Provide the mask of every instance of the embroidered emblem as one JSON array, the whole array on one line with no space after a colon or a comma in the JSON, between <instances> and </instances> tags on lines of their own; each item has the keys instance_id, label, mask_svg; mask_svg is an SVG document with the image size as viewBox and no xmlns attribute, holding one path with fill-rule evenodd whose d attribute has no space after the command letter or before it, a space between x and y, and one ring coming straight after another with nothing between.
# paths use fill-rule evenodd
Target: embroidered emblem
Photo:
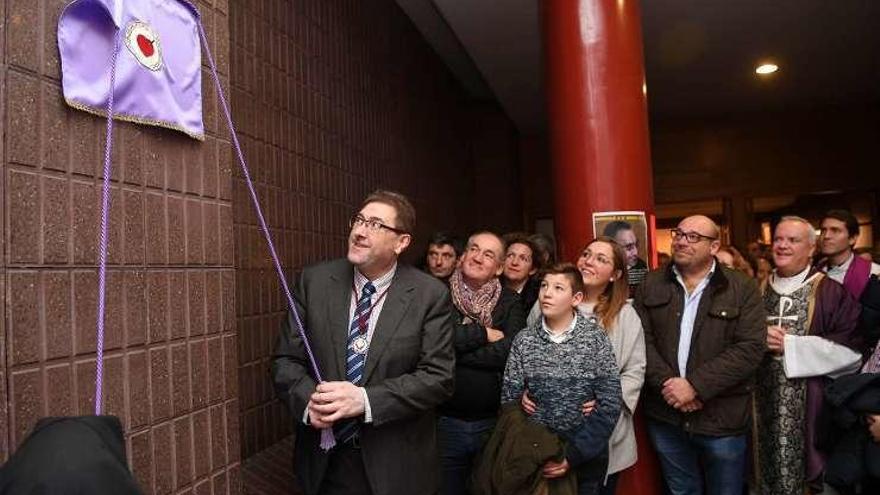
<instances>
[{"instance_id":1,"label":"embroidered emblem","mask_svg":"<svg viewBox=\"0 0 880 495\"><path fill-rule=\"evenodd\" d=\"M140 64L152 71L158 71L162 66L162 59L161 46L158 34L149 24L141 21L131 21L126 28L125 43L129 50Z\"/></svg>"},{"instance_id":2,"label":"embroidered emblem","mask_svg":"<svg viewBox=\"0 0 880 495\"><path fill-rule=\"evenodd\" d=\"M776 326L783 326L787 320L795 323L799 320L797 314L791 315L786 315L794 307L794 301L791 297L781 296L779 302L779 310L778 315L768 315L766 319L770 321L776 320Z\"/></svg>"}]
</instances>

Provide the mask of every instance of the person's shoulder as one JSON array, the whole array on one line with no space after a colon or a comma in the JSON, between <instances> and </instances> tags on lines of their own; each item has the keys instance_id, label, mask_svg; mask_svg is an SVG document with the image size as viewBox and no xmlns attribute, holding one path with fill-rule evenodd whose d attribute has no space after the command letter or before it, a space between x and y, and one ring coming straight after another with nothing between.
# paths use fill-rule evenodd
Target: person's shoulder
<instances>
[{"instance_id":1,"label":"person's shoulder","mask_svg":"<svg viewBox=\"0 0 880 495\"><path fill-rule=\"evenodd\" d=\"M727 279L728 283L742 286L754 281L755 280L742 271L719 264L716 265L716 270L719 270L722 275Z\"/></svg>"},{"instance_id":2,"label":"person's shoulder","mask_svg":"<svg viewBox=\"0 0 880 495\"><path fill-rule=\"evenodd\" d=\"M334 274L342 274L346 272L346 270L350 271L354 268L346 258L336 258L338 259L326 260L317 262L307 265L302 270L303 277L325 277Z\"/></svg>"},{"instance_id":3,"label":"person's shoulder","mask_svg":"<svg viewBox=\"0 0 880 495\"><path fill-rule=\"evenodd\" d=\"M436 294L441 294L449 290L447 285L435 277L410 265L398 264L397 269L397 278L427 293Z\"/></svg>"},{"instance_id":4,"label":"person's shoulder","mask_svg":"<svg viewBox=\"0 0 880 495\"><path fill-rule=\"evenodd\" d=\"M871 275L877 276L880 277L880 264L871 262L871 272L870 270Z\"/></svg>"},{"instance_id":5,"label":"person's shoulder","mask_svg":"<svg viewBox=\"0 0 880 495\"><path fill-rule=\"evenodd\" d=\"M632 329L629 327L641 327L641 318L633 305L631 300L627 300L621 308L617 318L617 326L626 330Z\"/></svg>"},{"instance_id":6,"label":"person's shoulder","mask_svg":"<svg viewBox=\"0 0 880 495\"><path fill-rule=\"evenodd\" d=\"M669 267L662 268L648 272L642 282L637 286L635 295L637 302L644 302L644 299L651 299L666 298L675 288L676 283Z\"/></svg>"},{"instance_id":7,"label":"person's shoulder","mask_svg":"<svg viewBox=\"0 0 880 495\"><path fill-rule=\"evenodd\" d=\"M759 293L760 291L756 280L740 270L735 269L719 265L715 268L726 281L726 285L733 290L735 294L740 294L740 300L748 297L751 292Z\"/></svg>"},{"instance_id":8,"label":"person's shoulder","mask_svg":"<svg viewBox=\"0 0 880 495\"><path fill-rule=\"evenodd\" d=\"M499 298L499 302L518 301L520 300L520 294L513 290L509 288L502 283L501 286L501 292Z\"/></svg>"},{"instance_id":9,"label":"person's shoulder","mask_svg":"<svg viewBox=\"0 0 880 495\"><path fill-rule=\"evenodd\" d=\"M824 298L832 299L836 300L846 298L855 299L846 289L842 284L834 280L830 277L824 274L819 274L821 278L816 289L817 292ZM808 283L812 283L811 278L817 275L815 274L808 277Z\"/></svg>"},{"instance_id":10,"label":"person's shoulder","mask_svg":"<svg viewBox=\"0 0 880 495\"><path fill-rule=\"evenodd\" d=\"M493 315L503 314L507 314L515 308L518 311L522 311L521 296L516 292L510 289L502 284L499 298L493 310ZM527 315L523 314L524 318Z\"/></svg>"},{"instance_id":11,"label":"person's shoulder","mask_svg":"<svg viewBox=\"0 0 880 495\"><path fill-rule=\"evenodd\" d=\"M588 317L578 312L578 319L577 326L584 340L592 342L602 342L600 341L610 342L605 331L594 318Z\"/></svg>"},{"instance_id":12,"label":"person's shoulder","mask_svg":"<svg viewBox=\"0 0 880 495\"><path fill-rule=\"evenodd\" d=\"M642 282L642 285L652 286L669 284L672 280L671 271L671 266L666 266L655 270L649 271Z\"/></svg>"},{"instance_id":13,"label":"person's shoulder","mask_svg":"<svg viewBox=\"0 0 880 495\"><path fill-rule=\"evenodd\" d=\"M543 330L539 324L531 327L525 327L514 336L512 341L512 345L519 347L534 345L540 338L538 332Z\"/></svg>"}]
</instances>

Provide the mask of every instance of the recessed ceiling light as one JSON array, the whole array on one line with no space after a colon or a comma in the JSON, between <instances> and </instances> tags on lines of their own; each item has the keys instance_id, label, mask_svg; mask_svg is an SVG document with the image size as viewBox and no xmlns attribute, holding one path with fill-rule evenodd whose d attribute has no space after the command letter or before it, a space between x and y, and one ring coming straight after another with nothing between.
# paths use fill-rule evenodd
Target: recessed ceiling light
<instances>
[{"instance_id":1,"label":"recessed ceiling light","mask_svg":"<svg viewBox=\"0 0 880 495\"><path fill-rule=\"evenodd\" d=\"M758 66L755 70L756 73L760 75L768 75L776 72L780 68L775 64L767 63Z\"/></svg>"}]
</instances>

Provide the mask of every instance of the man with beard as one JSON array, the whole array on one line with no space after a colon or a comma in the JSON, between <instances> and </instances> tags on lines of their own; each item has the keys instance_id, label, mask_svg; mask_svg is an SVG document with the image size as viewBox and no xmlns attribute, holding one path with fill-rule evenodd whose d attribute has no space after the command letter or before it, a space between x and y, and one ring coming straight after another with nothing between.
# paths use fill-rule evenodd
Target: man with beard
<instances>
[{"instance_id":1,"label":"man with beard","mask_svg":"<svg viewBox=\"0 0 880 495\"><path fill-rule=\"evenodd\" d=\"M659 458L666 483L672 495L688 495L702 493L705 479L705 492L719 495L740 495L743 489L746 453L746 432L750 424L751 398L749 393L754 382L754 373L765 351L765 316L756 284L742 273L722 266L713 258L720 246L718 227L710 218L699 215L684 218L672 232L672 263L665 269L651 272L637 290L635 305L644 327L647 362L644 396L644 410L648 418L648 431Z\"/></svg>"},{"instance_id":2,"label":"man with beard","mask_svg":"<svg viewBox=\"0 0 880 495\"><path fill-rule=\"evenodd\" d=\"M409 245L415 225L415 210L402 194L379 190L367 197L351 220L347 257L306 267L297 279L293 294L324 381L318 384L310 369L308 356L292 315L284 320L271 368L277 395L296 419L295 462L296 476L305 495L396 495L403 485L409 494L432 495L437 492L438 474L435 407L452 396L454 360L451 308L448 290L441 282L422 271L397 263L398 257ZM332 429L337 444L327 453L320 446L321 430Z\"/></svg>"},{"instance_id":3,"label":"man with beard","mask_svg":"<svg viewBox=\"0 0 880 495\"><path fill-rule=\"evenodd\" d=\"M757 413L756 451L760 468L757 477L760 493L784 495L802 495L808 488L813 494L822 491L825 454L817 447L817 422L823 403L823 390L829 379L858 371L861 362L860 339L856 330L860 309L858 303L841 285L811 266L811 261L816 245L816 233L809 221L795 216L784 216L776 226L773 239L772 254L776 269L770 277L762 297L767 314L766 343L769 350L759 369L756 391Z\"/></svg>"}]
</instances>

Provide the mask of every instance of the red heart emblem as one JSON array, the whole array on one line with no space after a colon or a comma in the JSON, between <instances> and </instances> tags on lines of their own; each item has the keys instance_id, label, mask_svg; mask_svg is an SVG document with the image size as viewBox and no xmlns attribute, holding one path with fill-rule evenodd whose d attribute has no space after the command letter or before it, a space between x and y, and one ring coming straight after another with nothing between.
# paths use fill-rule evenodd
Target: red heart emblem
<instances>
[{"instance_id":1,"label":"red heart emblem","mask_svg":"<svg viewBox=\"0 0 880 495\"><path fill-rule=\"evenodd\" d=\"M143 35L139 33L136 38L137 43L139 48L143 54L147 57L151 57L154 53L154 49L153 42Z\"/></svg>"}]
</instances>

